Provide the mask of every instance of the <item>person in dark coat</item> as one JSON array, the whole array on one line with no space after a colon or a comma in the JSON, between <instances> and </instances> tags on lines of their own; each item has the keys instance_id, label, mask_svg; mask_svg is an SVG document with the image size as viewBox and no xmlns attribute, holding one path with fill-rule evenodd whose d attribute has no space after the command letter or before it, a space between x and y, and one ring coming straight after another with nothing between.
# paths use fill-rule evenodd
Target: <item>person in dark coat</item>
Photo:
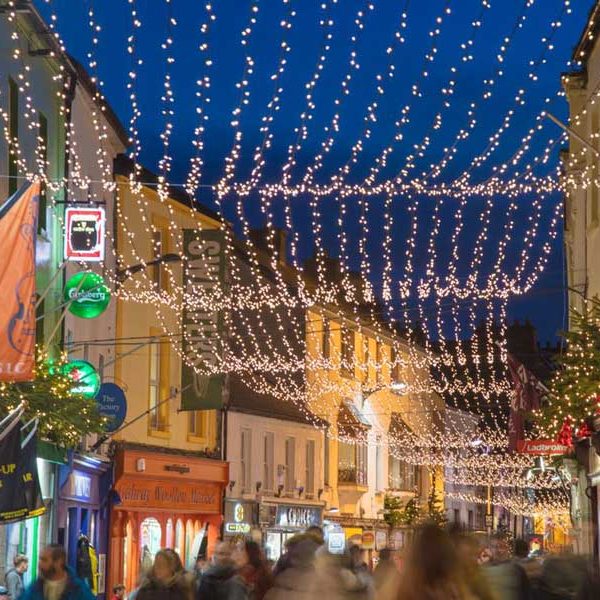
<instances>
[{"instance_id":1,"label":"person in dark coat","mask_svg":"<svg viewBox=\"0 0 600 600\"><path fill-rule=\"evenodd\" d=\"M136 600L191 600L191 590L182 574L181 563L175 551L162 549L156 553L152 567L149 572L146 579L140 587L136 595Z\"/></svg>"},{"instance_id":2,"label":"person in dark coat","mask_svg":"<svg viewBox=\"0 0 600 600\"><path fill-rule=\"evenodd\" d=\"M77 577L74 571L66 565L66 552L62 546L54 544L46 547L40 555L38 565L40 576L24 593L20 600L95 600L94 596L86 583Z\"/></svg>"},{"instance_id":3,"label":"person in dark coat","mask_svg":"<svg viewBox=\"0 0 600 600\"><path fill-rule=\"evenodd\" d=\"M243 582L238 573L234 562L232 559L232 548L227 542L220 542L215 549L213 560L213 564L202 574L196 597L199 600L248 600L248 592Z\"/></svg>"},{"instance_id":4,"label":"person in dark coat","mask_svg":"<svg viewBox=\"0 0 600 600\"><path fill-rule=\"evenodd\" d=\"M27 556L18 554L15 557L13 561L14 567L6 572L5 579L9 600L18 600L21 596L24 590L23 574L28 570L28 560Z\"/></svg>"},{"instance_id":5,"label":"person in dark coat","mask_svg":"<svg viewBox=\"0 0 600 600\"><path fill-rule=\"evenodd\" d=\"M250 600L263 600L266 593L273 583L273 576L264 558L259 544L251 540L246 540L244 544L244 564L240 569L239 574L247 589Z\"/></svg>"}]
</instances>

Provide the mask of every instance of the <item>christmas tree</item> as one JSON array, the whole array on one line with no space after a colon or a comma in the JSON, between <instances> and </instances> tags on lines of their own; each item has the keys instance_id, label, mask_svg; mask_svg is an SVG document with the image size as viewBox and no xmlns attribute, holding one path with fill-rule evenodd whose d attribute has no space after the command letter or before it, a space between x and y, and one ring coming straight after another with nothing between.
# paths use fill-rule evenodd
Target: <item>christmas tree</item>
<instances>
[{"instance_id":1,"label":"christmas tree","mask_svg":"<svg viewBox=\"0 0 600 600\"><path fill-rule=\"evenodd\" d=\"M24 401L25 407L23 418L27 421L34 418L39 418L38 430L42 438L65 448L75 447L84 435L92 433L101 433L105 431L106 419L99 414L96 401L72 392L73 380L64 370L67 360L66 354L54 359L50 358L47 354L40 351L37 353L33 381L14 383L0 382L0 420Z\"/></svg>"},{"instance_id":2,"label":"christmas tree","mask_svg":"<svg viewBox=\"0 0 600 600\"><path fill-rule=\"evenodd\" d=\"M439 497L436 487L436 472L434 471L431 478L431 487L427 503L427 519L439 526L443 526L447 523L447 518L443 499Z\"/></svg>"},{"instance_id":3,"label":"christmas tree","mask_svg":"<svg viewBox=\"0 0 600 600\"><path fill-rule=\"evenodd\" d=\"M401 498L394 496L386 496L384 500L385 520L391 527L407 526L411 526L417 523L420 518L420 510L419 506L418 495L416 495L405 504Z\"/></svg>"},{"instance_id":4,"label":"christmas tree","mask_svg":"<svg viewBox=\"0 0 600 600\"><path fill-rule=\"evenodd\" d=\"M566 351L556 359L559 367L550 382L548 401L534 414L542 435L554 438L561 432L564 439L566 430L572 427L575 437L580 436L582 431L587 429L585 421L598 412L600 401L600 301L594 299L585 303L583 312L571 309L571 331L560 333L566 343Z\"/></svg>"}]
</instances>

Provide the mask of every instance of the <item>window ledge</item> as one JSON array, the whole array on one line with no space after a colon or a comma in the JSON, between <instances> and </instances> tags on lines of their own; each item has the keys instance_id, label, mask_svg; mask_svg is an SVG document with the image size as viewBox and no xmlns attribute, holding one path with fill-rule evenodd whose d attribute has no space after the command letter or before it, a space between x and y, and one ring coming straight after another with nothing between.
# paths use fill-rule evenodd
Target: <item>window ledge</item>
<instances>
[{"instance_id":1,"label":"window ledge","mask_svg":"<svg viewBox=\"0 0 600 600\"><path fill-rule=\"evenodd\" d=\"M172 436L171 435L169 431L165 431L159 430L149 429L148 436L153 437L164 439L168 439Z\"/></svg>"},{"instance_id":2,"label":"window ledge","mask_svg":"<svg viewBox=\"0 0 600 600\"><path fill-rule=\"evenodd\" d=\"M208 445L208 439L205 437L197 436L193 434L188 434L187 437L187 441L191 443Z\"/></svg>"}]
</instances>

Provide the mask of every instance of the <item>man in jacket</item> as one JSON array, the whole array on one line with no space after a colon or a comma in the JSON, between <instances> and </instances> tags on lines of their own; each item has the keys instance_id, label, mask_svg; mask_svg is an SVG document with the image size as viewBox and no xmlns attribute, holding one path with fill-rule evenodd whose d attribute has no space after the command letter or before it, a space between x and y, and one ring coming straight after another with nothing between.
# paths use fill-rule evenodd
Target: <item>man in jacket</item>
<instances>
[{"instance_id":1,"label":"man in jacket","mask_svg":"<svg viewBox=\"0 0 600 600\"><path fill-rule=\"evenodd\" d=\"M28 558L23 555L16 555L13 561L14 567L7 571L5 578L8 595L11 600L18 600L21 596L24 590L23 574L28 570Z\"/></svg>"},{"instance_id":2,"label":"man in jacket","mask_svg":"<svg viewBox=\"0 0 600 600\"><path fill-rule=\"evenodd\" d=\"M247 600L247 591L241 579L238 575L232 556L232 550L230 545L226 542L221 542L216 546L213 558L213 564L202 574L196 598L199 600Z\"/></svg>"},{"instance_id":3,"label":"man in jacket","mask_svg":"<svg viewBox=\"0 0 600 600\"><path fill-rule=\"evenodd\" d=\"M87 584L77 577L72 569L66 565L66 554L64 548L59 545L53 544L46 547L40 555L38 564L40 576L26 591L20 600L96 600Z\"/></svg>"}]
</instances>

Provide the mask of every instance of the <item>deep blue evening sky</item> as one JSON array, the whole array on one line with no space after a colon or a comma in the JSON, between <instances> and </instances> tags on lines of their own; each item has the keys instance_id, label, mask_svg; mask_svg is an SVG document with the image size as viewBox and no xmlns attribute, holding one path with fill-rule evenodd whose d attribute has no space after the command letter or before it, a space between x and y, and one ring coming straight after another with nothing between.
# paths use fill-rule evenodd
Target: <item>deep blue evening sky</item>
<instances>
[{"instance_id":1,"label":"deep blue evening sky","mask_svg":"<svg viewBox=\"0 0 600 600\"><path fill-rule=\"evenodd\" d=\"M472 60L461 61L461 42L468 39L471 23L481 14L481 0L369 0L340 0L331 11L334 23L332 47L315 94L316 108L305 147L298 155L297 175L310 161L325 135L323 128L331 121L342 78L346 73L356 13L371 3L376 8L366 11L365 27L358 35L356 50L360 69L354 70L349 95L343 99L339 133L319 180L347 160L351 146L362 129L365 107L374 99L374 75L385 72L387 47L392 43L403 7L408 5L408 27L402 31L407 41L395 50L396 74L380 101L379 120L350 181L362 179L379 151L394 138L394 122L405 103L414 102L410 121L384 175L395 175L414 145L420 142L442 104L439 90L447 80L452 66L459 66L452 108L444 114L443 127L432 135L431 146L423 162L416 164L415 175L439 159L465 121L465 108L472 100L481 103L484 80L495 77L494 95L478 113L478 129L461 148L443 180L458 175L487 145L489 136L498 128L518 89L527 89L526 104L517 109L514 121L490 164L476 175L478 180L490 175L489 167L512 155L542 107L543 97L554 96L550 110L565 119L567 103L556 95L561 75L583 27L593 0L573 0L571 15L561 14L564 0L539 0L528 10L524 26L516 32L503 64L504 76L498 77L496 56L505 36L510 36L515 20L523 10L526 0L491 0L471 48ZM258 129L274 88L269 78L279 58L280 22L291 5L298 11L286 39L292 48L282 80L281 110L274 115L272 148L267 152L266 180L278 179L288 144L296 138L293 130L305 105L305 85L313 72L322 42L322 29L318 24L321 3L314 0L261 0L257 25L248 45L255 60L254 74L249 77L250 103L241 115L244 148L238 178L247 177L252 151L261 138ZM215 0L213 10L217 17L209 36L212 84L206 137L204 183L214 183L223 173L223 160L232 146L231 112L240 94L234 87L242 72L244 55L240 45L240 32L247 22L250 4L245 0ZM201 40L199 28L205 17L204 3L190 0L172 0L172 12L178 24L173 28L173 82L175 115L171 152L174 158L171 181L183 183L188 168L193 130L196 125L196 82L205 72L198 47ZM145 61L137 75L143 163L155 171L161 155L160 133L165 123L160 111L166 53L159 47L167 34L167 3L162 0L136 0L142 25L137 31L136 55ZM99 36L98 68L104 92L126 126L132 111L125 88L131 61L124 47L131 30L128 5L125 0L106 0L93 2L102 31ZM543 340L551 338L564 322L562 242L558 239L546 271L528 298L511 303L510 318L532 318ZM49 5L57 10L58 24L68 50L86 65L91 38L84 14L92 1L53 0ZM434 63L427 63L429 74L421 87L423 98L413 101L411 86L418 79L431 44L429 32L447 4L453 9L442 21ZM463 247L470 248L480 227L478 217L483 201L475 198L467 211ZM408 230L407 212L398 200L394 251L402 257L404 236ZM455 204L453 200L442 210L447 223L438 241L438 253L447 254ZM505 203L499 201L493 213L488 248L493 248L502 232ZM422 249L426 246L434 200L423 199L420 209ZM312 253L307 211L297 207L296 217L303 235L303 254ZM517 218L520 224L528 221L531 198L520 198ZM537 70L537 82L527 77L529 62L546 56L549 60ZM381 200L374 200L370 215L373 224L382 218ZM540 225L542 239L555 198L550 198ZM553 33L554 50L544 56L542 40ZM559 131L549 123L539 138L542 143ZM334 230L325 228L326 243L335 254ZM373 236L372 257L380 253L380 238ZM465 253L461 263L466 270L472 256ZM424 268L425 254L418 254L417 267ZM348 224L351 239L357 236L357 228ZM506 263L517 259L515 248ZM562 22L560 29L549 25L558 20ZM39 7L48 15L48 5ZM351 208L349 222L356 217ZM522 232L517 224L515 238Z\"/></svg>"}]
</instances>

